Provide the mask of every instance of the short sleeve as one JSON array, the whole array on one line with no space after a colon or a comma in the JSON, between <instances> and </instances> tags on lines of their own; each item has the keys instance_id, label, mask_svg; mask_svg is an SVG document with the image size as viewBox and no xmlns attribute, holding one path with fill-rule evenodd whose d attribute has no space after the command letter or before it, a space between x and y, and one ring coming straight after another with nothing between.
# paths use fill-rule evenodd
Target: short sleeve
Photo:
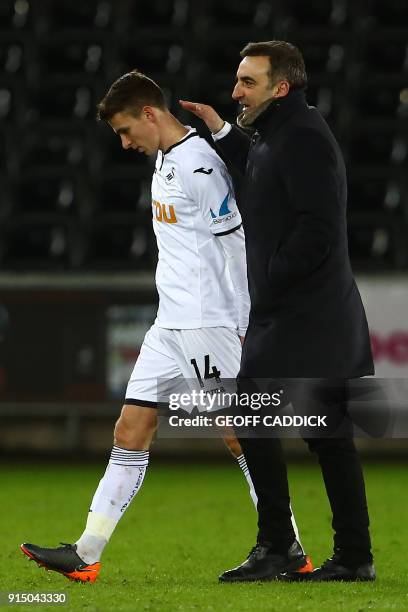
<instances>
[{"instance_id":1,"label":"short sleeve","mask_svg":"<svg viewBox=\"0 0 408 612\"><path fill-rule=\"evenodd\" d=\"M184 169L185 186L192 200L196 202L213 235L225 235L238 229L242 223L241 216L238 209L231 178L224 163L214 151L213 155L205 155L189 160Z\"/></svg>"}]
</instances>

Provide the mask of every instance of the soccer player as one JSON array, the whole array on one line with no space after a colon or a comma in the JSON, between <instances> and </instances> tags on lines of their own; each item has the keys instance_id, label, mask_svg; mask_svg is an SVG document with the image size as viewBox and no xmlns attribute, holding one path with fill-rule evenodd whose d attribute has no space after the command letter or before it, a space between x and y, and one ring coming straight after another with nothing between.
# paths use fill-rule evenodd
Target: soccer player
<instances>
[{"instance_id":1,"label":"soccer player","mask_svg":"<svg viewBox=\"0 0 408 612\"><path fill-rule=\"evenodd\" d=\"M57 548L45 548L25 543L21 547L25 554L42 566L57 571L74 580L94 582L99 574L101 555L123 513L142 486L149 460L149 448L157 426L157 408L159 403L168 401L170 394L202 389L206 392L220 387L225 379L235 379L239 370L242 342L247 327L249 306L244 235L230 177L222 160L211 147L195 130L181 124L168 110L161 90L155 82L134 69L116 80L98 106L98 118L109 123L121 140L123 148L136 150L147 155L157 155L152 184L153 227L157 240L159 255L156 275L159 303L157 318L145 337L140 354L130 378L122 411L114 429L114 444L108 465L93 498L84 531L74 545L66 544ZM224 438L247 479L255 506L257 500L247 466L239 444L231 432ZM304 566L310 569L310 564L305 555Z\"/></svg>"}]
</instances>

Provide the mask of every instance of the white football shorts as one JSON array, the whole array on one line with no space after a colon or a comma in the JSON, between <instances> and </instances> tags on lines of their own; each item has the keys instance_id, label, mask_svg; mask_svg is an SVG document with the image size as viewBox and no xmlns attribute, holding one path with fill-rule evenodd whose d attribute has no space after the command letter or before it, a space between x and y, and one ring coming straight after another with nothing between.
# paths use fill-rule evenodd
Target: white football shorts
<instances>
[{"instance_id":1,"label":"white football shorts","mask_svg":"<svg viewBox=\"0 0 408 612\"><path fill-rule=\"evenodd\" d=\"M235 380L239 371L241 355L241 343L236 329L224 327L214 327L180 330L161 328L154 324L146 334L137 360L127 386L125 404L144 406L155 408L160 404L169 404L169 398L186 394L196 393L235 392ZM205 406L195 403L199 411L205 410ZM185 410L190 413L194 406L186 407Z\"/></svg>"}]
</instances>

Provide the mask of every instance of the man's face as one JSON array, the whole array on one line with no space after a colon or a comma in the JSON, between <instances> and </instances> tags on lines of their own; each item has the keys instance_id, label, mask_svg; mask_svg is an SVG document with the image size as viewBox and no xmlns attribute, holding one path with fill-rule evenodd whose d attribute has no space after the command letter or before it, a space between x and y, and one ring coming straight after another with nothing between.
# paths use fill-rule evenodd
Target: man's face
<instances>
[{"instance_id":1,"label":"man's face","mask_svg":"<svg viewBox=\"0 0 408 612\"><path fill-rule=\"evenodd\" d=\"M269 99L273 98L276 86L271 86L269 74L270 70L270 61L268 56L248 56L243 58L238 68L236 76L237 81L232 94L232 98L240 103L243 111L251 110Z\"/></svg>"},{"instance_id":2,"label":"man's face","mask_svg":"<svg viewBox=\"0 0 408 612\"><path fill-rule=\"evenodd\" d=\"M150 107L145 107L138 118L125 111L116 113L110 120L109 123L116 134L120 135L122 146L125 150L131 148L141 153L148 155L156 154L159 148L160 139L157 126L154 120L154 116L151 111Z\"/></svg>"}]
</instances>

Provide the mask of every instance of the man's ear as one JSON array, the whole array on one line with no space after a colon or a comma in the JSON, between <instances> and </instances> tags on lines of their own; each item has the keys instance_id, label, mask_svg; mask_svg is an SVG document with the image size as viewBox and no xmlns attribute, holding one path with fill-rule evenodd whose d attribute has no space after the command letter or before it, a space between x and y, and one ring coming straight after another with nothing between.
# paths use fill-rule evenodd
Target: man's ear
<instances>
[{"instance_id":1,"label":"man's ear","mask_svg":"<svg viewBox=\"0 0 408 612\"><path fill-rule=\"evenodd\" d=\"M142 110L142 114L145 116L147 120L151 121L155 121L156 119L155 109L151 106L145 105Z\"/></svg>"},{"instance_id":2,"label":"man's ear","mask_svg":"<svg viewBox=\"0 0 408 612\"><path fill-rule=\"evenodd\" d=\"M290 86L288 82L289 81L283 80L277 83L275 87L274 97L283 97L287 95L290 89Z\"/></svg>"}]
</instances>

